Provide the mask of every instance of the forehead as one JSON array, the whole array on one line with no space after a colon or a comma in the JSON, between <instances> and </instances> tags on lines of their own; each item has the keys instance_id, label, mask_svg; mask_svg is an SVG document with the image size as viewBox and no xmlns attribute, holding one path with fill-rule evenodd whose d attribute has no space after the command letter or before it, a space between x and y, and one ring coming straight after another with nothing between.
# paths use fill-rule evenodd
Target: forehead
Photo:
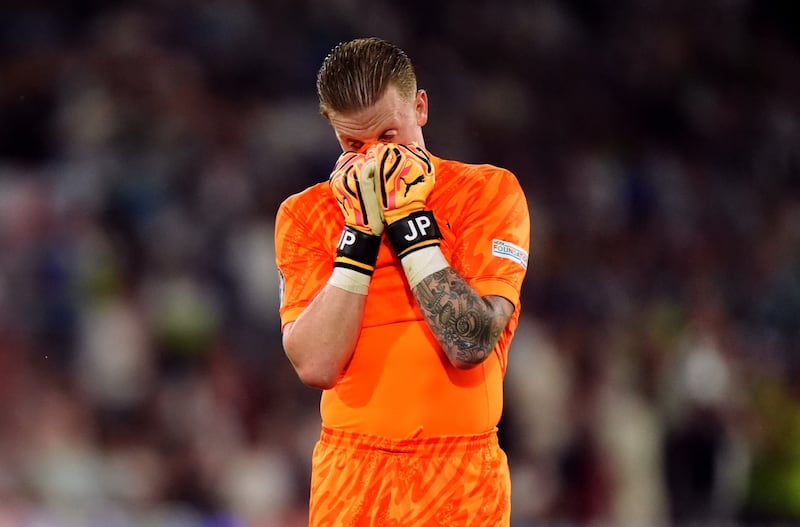
<instances>
[{"instance_id":1,"label":"forehead","mask_svg":"<svg viewBox=\"0 0 800 527\"><path fill-rule=\"evenodd\" d=\"M329 119L337 135L355 138L379 134L389 128L395 128L400 126L408 116L413 114L413 103L402 98L394 87L389 87L386 92L373 106L360 111L349 113L330 112Z\"/></svg>"}]
</instances>

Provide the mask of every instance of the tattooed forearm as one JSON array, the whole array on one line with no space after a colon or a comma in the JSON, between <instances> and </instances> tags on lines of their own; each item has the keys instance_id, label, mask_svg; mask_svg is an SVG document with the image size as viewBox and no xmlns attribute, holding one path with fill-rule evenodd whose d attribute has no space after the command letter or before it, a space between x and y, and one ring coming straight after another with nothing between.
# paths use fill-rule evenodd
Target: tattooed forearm
<instances>
[{"instance_id":1,"label":"tattooed forearm","mask_svg":"<svg viewBox=\"0 0 800 527\"><path fill-rule=\"evenodd\" d=\"M490 354L513 311L513 306L506 300L498 297L495 303L481 297L451 268L447 268L432 274L421 281L414 289L414 294L428 324L453 365L466 368L482 363Z\"/></svg>"}]
</instances>

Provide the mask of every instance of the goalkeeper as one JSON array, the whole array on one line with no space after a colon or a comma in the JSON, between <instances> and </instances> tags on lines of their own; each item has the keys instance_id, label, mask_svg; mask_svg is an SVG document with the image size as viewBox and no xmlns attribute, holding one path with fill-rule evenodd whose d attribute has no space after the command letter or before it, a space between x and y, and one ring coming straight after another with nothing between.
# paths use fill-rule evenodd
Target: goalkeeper
<instances>
[{"instance_id":1,"label":"goalkeeper","mask_svg":"<svg viewBox=\"0 0 800 527\"><path fill-rule=\"evenodd\" d=\"M506 455L497 444L497 428L503 405L503 379L507 366L509 345L518 323L520 289L527 267L530 226L527 202L513 173L491 165L474 165L436 157L426 150L422 130L428 119L428 95L418 87L412 63L401 49L379 38L364 38L338 44L325 59L316 77L321 112L331 125L343 151L328 179L284 200L278 212L275 231L276 257L282 280L280 311L284 350L303 383L321 389L322 430L312 457L310 526L425 526L429 525L508 526L510 521L510 478Z\"/></svg>"}]
</instances>

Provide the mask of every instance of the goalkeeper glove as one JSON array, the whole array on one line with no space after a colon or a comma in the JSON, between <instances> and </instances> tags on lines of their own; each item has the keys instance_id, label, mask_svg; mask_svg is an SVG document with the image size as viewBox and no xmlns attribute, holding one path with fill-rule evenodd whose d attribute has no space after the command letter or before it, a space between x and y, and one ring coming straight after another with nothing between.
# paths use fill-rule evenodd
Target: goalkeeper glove
<instances>
[{"instance_id":1,"label":"goalkeeper glove","mask_svg":"<svg viewBox=\"0 0 800 527\"><path fill-rule=\"evenodd\" d=\"M341 210L346 222L338 242L333 273L328 283L358 294L366 294L371 276L374 271L384 228L380 207L376 196L374 179L375 173L374 160L368 160L364 154L352 152L344 152L337 161L329 178L329 187Z\"/></svg>"},{"instance_id":2,"label":"goalkeeper glove","mask_svg":"<svg viewBox=\"0 0 800 527\"><path fill-rule=\"evenodd\" d=\"M392 244L399 257L425 246L438 245L441 234L432 212L425 208L426 202L435 182L435 177L433 164L427 152L415 143L404 145L389 143L379 143L370 147L368 157L375 160L377 172L378 192L383 216L388 226L387 233Z\"/></svg>"},{"instance_id":3,"label":"goalkeeper glove","mask_svg":"<svg viewBox=\"0 0 800 527\"><path fill-rule=\"evenodd\" d=\"M370 145L367 157L375 160L378 192L383 217L387 224L387 235L400 260L412 289L425 276L448 266L439 248L441 233L432 211L426 209L426 202L435 184L435 172L432 160L426 150L415 143L407 145L388 143Z\"/></svg>"}]
</instances>

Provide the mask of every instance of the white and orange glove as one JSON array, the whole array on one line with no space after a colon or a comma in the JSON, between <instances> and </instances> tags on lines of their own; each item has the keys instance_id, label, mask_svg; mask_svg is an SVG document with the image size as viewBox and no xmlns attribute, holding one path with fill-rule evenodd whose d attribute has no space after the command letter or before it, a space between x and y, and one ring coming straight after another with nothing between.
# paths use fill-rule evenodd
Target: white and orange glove
<instances>
[{"instance_id":1,"label":"white and orange glove","mask_svg":"<svg viewBox=\"0 0 800 527\"><path fill-rule=\"evenodd\" d=\"M439 247L442 235L432 211L427 208L427 200L435 185L435 171L433 163L427 151L416 143L407 144L380 143L371 145L366 149L368 164L374 159L376 190L383 218L387 225L386 231L390 242L401 261L411 288L418 284L425 276L449 266Z\"/></svg>"},{"instance_id":2,"label":"white and orange glove","mask_svg":"<svg viewBox=\"0 0 800 527\"><path fill-rule=\"evenodd\" d=\"M376 193L374 160L368 159L364 153L344 152L338 159L329 178L329 187L344 216L345 224L338 242L333 274L327 283L354 293L366 295L378 256L384 225L381 210Z\"/></svg>"}]
</instances>

